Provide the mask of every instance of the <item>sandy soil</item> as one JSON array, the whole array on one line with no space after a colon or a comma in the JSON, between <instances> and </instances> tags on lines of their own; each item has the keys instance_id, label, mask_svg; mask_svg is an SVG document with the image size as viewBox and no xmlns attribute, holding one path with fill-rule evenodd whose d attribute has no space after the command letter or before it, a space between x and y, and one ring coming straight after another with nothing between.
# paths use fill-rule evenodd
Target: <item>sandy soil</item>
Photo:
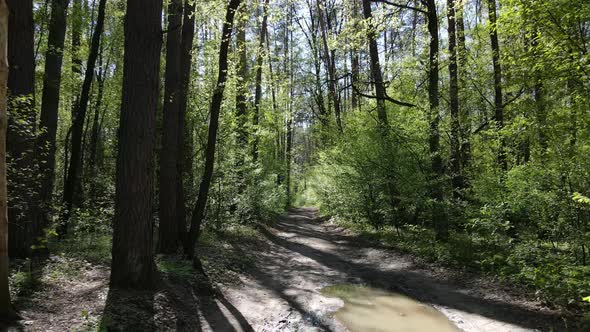
<instances>
[{"instance_id":1,"label":"sandy soil","mask_svg":"<svg viewBox=\"0 0 590 332\"><path fill-rule=\"evenodd\" d=\"M343 304L341 299L322 296L320 290L326 286L338 284L359 284L404 294L437 309L459 328L465 331L534 331L565 330L556 314L537 303L513 297L499 286L439 268L428 268L415 263L411 257L391 250L377 248L361 241L334 225L320 222L314 209L294 209L280 217L276 225L263 231L268 243L255 248L245 249L243 253L255 260L255 267L250 274L242 276L239 285L228 285L220 287L223 298L230 302L239 315L242 325L232 323L232 329L222 329L214 325L208 327L203 323L204 330L225 331L345 331L344 327L332 316ZM228 321L236 320L229 315Z\"/></svg>"}]
</instances>

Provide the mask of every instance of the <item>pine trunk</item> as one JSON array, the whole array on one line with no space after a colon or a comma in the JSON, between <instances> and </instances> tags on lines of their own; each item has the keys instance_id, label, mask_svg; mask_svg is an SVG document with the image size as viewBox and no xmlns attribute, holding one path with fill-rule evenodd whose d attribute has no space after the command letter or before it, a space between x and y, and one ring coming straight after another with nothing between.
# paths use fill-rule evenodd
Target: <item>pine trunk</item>
<instances>
[{"instance_id":1,"label":"pine trunk","mask_svg":"<svg viewBox=\"0 0 590 332\"><path fill-rule=\"evenodd\" d=\"M116 179L116 192L111 275L110 284L115 287L154 288L157 274L153 254L153 220L152 216L156 112L159 94L159 79L162 30L161 26L162 0L128 0L125 21L125 44L122 103L120 119Z\"/></svg>"},{"instance_id":2,"label":"pine trunk","mask_svg":"<svg viewBox=\"0 0 590 332\"><path fill-rule=\"evenodd\" d=\"M82 89L76 111L73 115L71 141L71 152L66 180L64 187L63 199L64 207L64 211L61 222L58 228L58 233L62 238L68 233L68 223L75 201L79 202L81 195L81 177L83 162L83 147L82 142L84 134L84 125L89 102L92 83L94 76L94 72L99 51L101 37L104 24L106 4L106 0L100 0L97 21L93 35Z\"/></svg>"},{"instance_id":3,"label":"pine trunk","mask_svg":"<svg viewBox=\"0 0 590 332\"><path fill-rule=\"evenodd\" d=\"M43 212L43 226L47 226L51 219L53 191L54 187L56 154L56 139L58 123L61 78L66 28L67 11L69 0L54 0L52 4L51 15L48 38L48 48L46 53L40 121L40 130L37 145L37 150L39 163L40 185L40 201Z\"/></svg>"},{"instance_id":4,"label":"pine trunk","mask_svg":"<svg viewBox=\"0 0 590 332\"><path fill-rule=\"evenodd\" d=\"M189 0L185 0L184 7L181 47L180 69L182 85L180 89L179 112L179 124L178 145L179 149L177 163L177 176L179 180L177 184L176 202L177 206L177 227L180 240L184 243L187 231L186 226L186 210L185 201L184 176L192 177L192 131L186 123L186 118L188 99L188 93L190 86L190 76L192 64L192 52L195 29L195 1Z\"/></svg>"},{"instance_id":5,"label":"pine trunk","mask_svg":"<svg viewBox=\"0 0 590 332\"><path fill-rule=\"evenodd\" d=\"M259 43L257 52L255 85L254 116L254 121L253 121L255 133L254 137L253 154L253 160L257 162L259 151L258 152L259 139L259 130L258 130L260 114L260 105L262 97L262 69L265 50L264 45L266 38L269 0L265 0L264 4L262 21L260 30Z\"/></svg>"},{"instance_id":6,"label":"pine trunk","mask_svg":"<svg viewBox=\"0 0 590 332\"><path fill-rule=\"evenodd\" d=\"M35 144L36 136L36 116L34 96L35 83L33 4L32 0L8 0L9 15L8 26L8 61L9 65L8 88L8 110L9 114L7 138L8 180L8 192L11 193L8 214L11 221L9 225L9 253L11 257L21 258L30 257L33 253L31 249L35 239L41 237L40 219L37 190L38 186Z\"/></svg>"},{"instance_id":7,"label":"pine trunk","mask_svg":"<svg viewBox=\"0 0 590 332\"><path fill-rule=\"evenodd\" d=\"M448 68L449 70L449 94L451 122L451 132L450 143L451 147L450 158L450 165L451 179L453 190L453 196L458 199L462 197L463 183L461 165L461 155L460 140L461 130L460 121L458 71L457 57L456 24L455 0L448 0L447 5L447 11L449 43L448 47L450 56Z\"/></svg>"},{"instance_id":8,"label":"pine trunk","mask_svg":"<svg viewBox=\"0 0 590 332\"><path fill-rule=\"evenodd\" d=\"M14 321L18 318L13 309L11 302L9 286L9 268L8 245L8 210L6 152L6 139L8 115L7 112L7 85L9 70L7 55L8 41L8 8L5 0L0 0L0 320L5 321Z\"/></svg>"},{"instance_id":9,"label":"pine trunk","mask_svg":"<svg viewBox=\"0 0 590 332\"><path fill-rule=\"evenodd\" d=\"M180 119L180 90L182 86L180 61L181 49L183 9L182 0L171 0L168 6L168 27L166 47L166 60L165 87L163 111L163 134L162 147L160 155L159 212L159 235L158 252L166 254L171 254L176 252L180 244L180 238L178 233L177 186L182 179L178 177L177 165L180 158L179 151Z\"/></svg>"},{"instance_id":10,"label":"pine trunk","mask_svg":"<svg viewBox=\"0 0 590 332\"><path fill-rule=\"evenodd\" d=\"M235 14L240 4L241 0L230 0L223 26L222 37L219 54L219 67L217 84L213 94L210 106L210 118L207 142L205 154L205 167L199 188L198 197L192 214L190 230L186 240L185 249L185 255L188 259L192 259L195 254L195 247L200 233L202 222L205 216L205 210L214 170L215 154L218 126L219 128L219 118L226 80L227 80L228 58L228 54Z\"/></svg>"},{"instance_id":11,"label":"pine trunk","mask_svg":"<svg viewBox=\"0 0 590 332\"><path fill-rule=\"evenodd\" d=\"M367 35L369 46L370 69L375 91L377 102L377 114L382 133L382 135L387 136L388 132L389 124L387 116L385 104L386 96L386 92L383 80L379 58L379 53L377 43L377 35L376 28L373 22L372 23L373 18L370 0L363 0L363 11L364 17L369 23L369 28Z\"/></svg>"},{"instance_id":12,"label":"pine trunk","mask_svg":"<svg viewBox=\"0 0 590 332\"><path fill-rule=\"evenodd\" d=\"M429 103L430 111L428 116L430 129L429 134L429 149L431 161L432 176L431 183L431 197L434 203L432 209L432 217L438 237L445 238L448 234L448 219L444 207L444 192L443 188L444 174L444 168L440 148L440 130L439 126L441 116L440 112L439 89L439 53L440 47L437 8L435 0L427 0L427 14L428 30L430 38L429 49L429 60L428 81Z\"/></svg>"}]
</instances>

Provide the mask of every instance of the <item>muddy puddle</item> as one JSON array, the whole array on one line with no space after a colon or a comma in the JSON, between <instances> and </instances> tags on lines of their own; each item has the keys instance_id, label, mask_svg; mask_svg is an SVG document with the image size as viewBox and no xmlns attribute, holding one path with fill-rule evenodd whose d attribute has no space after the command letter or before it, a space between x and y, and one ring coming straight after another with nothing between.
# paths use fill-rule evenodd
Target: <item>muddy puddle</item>
<instances>
[{"instance_id":1,"label":"muddy puddle","mask_svg":"<svg viewBox=\"0 0 590 332\"><path fill-rule=\"evenodd\" d=\"M446 317L431 306L423 304L403 295L367 287L355 285L335 285L321 289L322 294L329 297L338 297L344 301L344 306L335 313L335 318L352 332L412 332L417 331L456 332L460 330L451 323Z\"/></svg>"}]
</instances>

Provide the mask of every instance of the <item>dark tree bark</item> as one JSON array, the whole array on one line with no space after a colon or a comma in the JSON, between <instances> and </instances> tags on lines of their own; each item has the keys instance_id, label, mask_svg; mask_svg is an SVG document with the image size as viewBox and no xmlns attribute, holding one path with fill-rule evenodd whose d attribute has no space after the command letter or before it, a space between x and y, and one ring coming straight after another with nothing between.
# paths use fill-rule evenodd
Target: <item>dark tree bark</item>
<instances>
[{"instance_id":1,"label":"dark tree bark","mask_svg":"<svg viewBox=\"0 0 590 332\"><path fill-rule=\"evenodd\" d=\"M248 63L246 39L246 24L249 13L246 3L242 3L240 14L237 20L236 25L237 35L236 33L237 43L236 42L238 56L237 71L236 115L237 125L237 139L238 149L240 154L238 164L238 169L244 164L244 160L246 156L243 152L248 150L248 140L247 125L248 121L247 106L248 80ZM255 160L257 157L257 135L255 134L255 139L253 143L252 152ZM257 115L255 112L254 120L255 126L258 119ZM259 108L255 105L257 113ZM243 189L243 183L239 186Z\"/></svg>"},{"instance_id":2,"label":"dark tree bark","mask_svg":"<svg viewBox=\"0 0 590 332\"><path fill-rule=\"evenodd\" d=\"M8 171L8 190L10 194L9 211L9 253L11 257L20 258L28 257L33 254L31 247L36 239L41 235L37 188L38 188L35 150L36 130L36 115L34 97L35 83L33 4L32 0L8 0L9 15L8 26L8 60L9 64L8 89L8 107L9 117L7 137Z\"/></svg>"},{"instance_id":3,"label":"dark tree bark","mask_svg":"<svg viewBox=\"0 0 590 332\"><path fill-rule=\"evenodd\" d=\"M191 260L194 256L196 242L200 234L201 226L203 220L214 169L215 152L220 111L225 85L227 79L228 59L227 59L233 24L235 14L240 4L241 0L230 0L228 6L222 31L222 40L220 45L219 58L219 67L217 84L213 94L210 106L210 118L207 143L205 154L205 167L199 188L198 198L192 213L190 230L184 248L186 257Z\"/></svg>"},{"instance_id":4,"label":"dark tree bark","mask_svg":"<svg viewBox=\"0 0 590 332\"><path fill-rule=\"evenodd\" d=\"M182 178L178 178L177 165L180 158L179 151L180 119L180 89L182 88L180 63L182 31L183 5L182 0L171 0L168 6L168 27L166 47L166 60L165 87L163 111L163 132L162 147L160 155L159 192L160 201L159 208L159 235L158 252L166 254L175 253L179 247L180 238L178 233L177 196L177 187Z\"/></svg>"},{"instance_id":5,"label":"dark tree bark","mask_svg":"<svg viewBox=\"0 0 590 332\"><path fill-rule=\"evenodd\" d=\"M284 51L289 52L285 56L285 61L289 62L288 72L289 78L289 99L287 112L286 149L285 153L286 171L286 190L287 204L286 208L290 208L292 201L291 182L292 164L293 137L294 133L293 128L293 106L294 84L293 55L293 30L291 29L286 30L289 41L288 46ZM293 6L291 5L289 10L288 17L287 26L291 26L293 19Z\"/></svg>"},{"instance_id":6,"label":"dark tree bark","mask_svg":"<svg viewBox=\"0 0 590 332\"><path fill-rule=\"evenodd\" d=\"M465 11L465 0L456 0L455 8L456 22L456 37L458 53L457 59L462 71L463 70L467 60L466 38L465 33L464 13Z\"/></svg>"},{"instance_id":7,"label":"dark tree bark","mask_svg":"<svg viewBox=\"0 0 590 332\"><path fill-rule=\"evenodd\" d=\"M0 0L0 319L4 322L12 323L20 318L15 312L11 302L11 296L9 286L9 268L8 245L8 213L7 176L6 153L6 138L8 117L7 110L7 84L9 72L7 55L8 41L8 29L9 11L5 0Z\"/></svg>"},{"instance_id":8,"label":"dark tree bark","mask_svg":"<svg viewBox=\"0 0 590 332\"><path fill-rule=\"evenodd\" d=\"M73 76L73 90L76 91L79 89L83 74L82 69L82 61L80 53L80 49L81 43L84 17L83 16L83 7L82 0L73 0L72 8L70 16L71 26L71 68ZM74 93L72 103L71 113L72 115L71 119L73 120L79 107L79 94ZM69 165L67 153L64 160L66 175L67 178L67 168ZM70 142L69 137L65 142L68 152ZM68 131L72 131L70 127Z\"/></svg>"},{"instance_id":9,"label":"dark tree bark","mask_svg":"<svg viewBox=\"0 0 590 332\"><path fill-rule=\"evenodd\" d=\"M162 0L128 0L124 31L125 44L122 104L121 108L117 162L115 212L110 285L116 287L145 288L154 288L157 274L152 250L153 242L153 227L152 216L156 112L158 103L159 87L160 55L162 43L161 17L162 13Z\"/></svg>"},{"instance_id":10,"label":"dark tree bark","mask_svg":"<svg viewBox=\"0 0 590 332\"><path fill-rule=\"evenodd\" d=\"M97 80L98 88L95 106L94 107L94 114L92 124L89 151L90 149L90 155L88 159L86 173L88 178L92 178L99 167L99 162L98 158L99 152L101 124L100 121L102 112L104 95L104 90L106 78L110 65L110 61L107 60L107 64L103 64L103 51L101 46L101 51L99 57L99 71L97 74ZM91 190L92 195L96 194L95 189L97 183L96 179L90 179L92 186Z\"/></svg>"},{"instance_id":11,"label":"dark tree bark","mask_svg":"<svg viewBox=\"0 0 590 332\"><path fill-rule=\"evenodd\" d=\"M465 29L464 17L466 0L458 0L455 10L456 14L456 30L458 55L457 54L458 66L459 89L465 89L466 85L467 55ZM461 137L460 149L461 153L461 165L463 173L465 168L468 166L471 158L471 146L470 142L471 126L469 107L463 107L460 109ZM466 97L460 93L460 103L462 104ZM467 178L463 176L464 185L467 187Z\"/></svg>"},{"instance_id":12,"label":"dark tree bark","mask_svg":"<svg viewBox=\"0 0 590 332\"><path fill-rule=\"evenodd\" d=\"M78 93L82 79L82 61L80 51L84 18L83 12L84 12L82 0L73 0L71 12L69 16L71 24L71 68L73 85L72 83L72 92L71 115L72 123L68 129L64 144L64 156L63 161L64 167L63 182L66 184L69 170L71 143L71 135L74 118L76 113L79 108L79 100L80 96ZM62 204L63 202L63 192L62 194Z\"/></svg>"},{"instance_id":13,"label":"dark tree bark","mask_svg":"<svg viewBox=\"0 0 590 332\"><path fill-rule=\"evenodd\" d=\"M310 20L310 24L307 24L308 31L306 34L304 28L300 21L301 20L296 20L302 31L304 31L306 39L311 51L313 58L315 84L314 99L316 105L318 109L316 115L322 126L326 130L329 126L329 115L326 111L324 93L322 83L320 49L318 39L318 29L317 16L314 11L314 5L313 5L310 0L306 1L308 8Z\"/></svg>"},{"instance_id":14,"label":"dark tree bark","mask_svg":"<svg viewBox=\"0 0 590 332\"><path fill-rule=\"evenodd\" d=\"M62 65L66 28L67 11L69 0L54 0L52 4L51 17L49 26L48 43L48 48L46 53L40 121L39 136L37 142L37 149L39 164L39 173L41 177L39 194L43 215L43 226L47 226L50 221L52 210L52 202L55 176L56 144L56 140L58 121Z\"/></svg>"},{"instance_id":15,"label":"dark tree bark","mask_svg":"<svg viewBox=\"0 0 590 332\"><path fill-rule=\"evenodd\" d=\"M502 69L500 59L500 49L497 28L496 0L488 0L488 6L490 26L490 37L492 52L492 57L494 77L494 108L496 127L499 132L504 128L504 107L503 100L502 77ZM500 168L504 172L508 170L508 165L506 155L505 140L500 132L500 141L497 158L497 161Z\"/></svg>"},{"instance_id":16,"label":"dark tree bark","mask_svg":"<svg viewBox=\"0 0 590 332\"><path fill-rule=\"evenodd\" d=\"M351 86L358 86L359 82L360 73L359 66L360 68L359 61L359 57L358 52L352 50L350 55L351 59ZM351 107L353 110L360 107L359 98L356 92L352 90L351 97Z\"/></svg>"},{"instance_id":17,"label":"dark tree bark","mask_svg":"<svg viewBox=\"0 0 590 332\"><path fill-rule=\"evenodd\" d=\"M71 153L67 177L64 186L63 201L64 207L64 211L61 222L58 228L58 234L62 237L66 235L68 230L68 223L72 210L74 206L75 196L82 194L79 189L81 186L81 179L83 155L82 142L84 131L84 125L86 117L96 62L99 53L100 41L103 29L105 16L106 0L100 0L97 21L93 34L90 51L86 67L86 71L77 109L73 115L71 142Z\"/></svg>"},{"instance_id":18,"label":"dark tree bark","mask_svg":"<svg viewBox=\"0 0 590 332\"><path fill-rule=\"evenodd\" d=\"M287 170L286 171L286 177L285 182L287 202L286 207L287 208L291 207L292 200L291 183L292 165L291 167L292 159L293 135L294 135L293 128L292 100L291 102L290 100L289 105L287 124L286 143L285 161Z\"/></svg>"},{"instance_id":19,"label":"dark tree bark","mask_svg":"<svg viewBox=\"0 0 590 332\"><path fill-rule=\"evenodd\" d=\"M429 149L431 161L432 174L431 185L431 197L434 203L432 211L432 216L437 233L437 237L445 239L448 235L448 219L443 206L444 198L443 182L444 180L444 168L440 148L440 131L439 126L441 115L440 116L439 87L439 52L440 46L438 33L439 33L437 9L436 0L427 0L427 21L430 40L429 45L429 59L428 82L429 105L430 111L428 115L429 119Z\"/></svg>"},{"instance_id":20,"label":"dark tree bark","mask_svg":"<svg viewBox=\"0 0 590 332\"><path fill-rule=\"evenodd\" d=\"M545 94L545 88L541 71L533 67L530 71L534 73L533 76L535 83L533 89L533 98L535 102L536 113L535 113L537 124L537 135L541 153L541 163L545 162L548 144L546 129L547 123L547 114ZM540 56L538 48L538 40L533 37L530 44L532 53L536 57ZM526 148L525 160L528 161L530 152L529 142L525 142ZM569 83L568 88L571 86Z\"/></svg>"},{"instance_id":21,"label":"dark tree bark","mask_svg":"<svg viewBox=\"0 0 590 332\"><path fill-rule=\"evenodd\" d=\"M266 37L266 48L267 56L269 67L269 74L271 94L273 112L276 114L278 111L278 109L276 97L276 89L275 85L276 83L273 68L273 61L271 56L271 52L269 39L269 35L267 32ZM278 154L276 157L279 158Z\"/></svg>"},{"instance_id":22,"label":"dark tree bark","mask_svg":"<svg viewBox=\"0 0 590 332\"><path fill-rule=\"evenodd\" d=\"M387 136L389 125L385 106L386 92L382 76L381 68L379 60L379 55L377 43L377 33L374 25L370 0L362 0L363 4L363 11L364 17L369 23L369 29L367 33L367 37L369 44L370 67L372 79L375 87L375 93L377 104L377 114L382 133L380 134Z\"/></svg>"},{"instance_id":23,"label":"dark tree bark","mask_svg":"<svg viewBox=\"0 0 590 332\"><path fill-rule=\"evenodd\" d=\"M82 76L82 61L80 55L80 50L82 30L83 20L83 15L82 0L73 0L71 19L72 25L72 36L71 40L72 46L72 72L76 74L80 77ZM75 112L77 107L75 102L72 112L73 114ZM78 96L75 97L77 100Z\"/></svg>"},{"instance_id":24,"label":"dark tree bark","mask_svg":"<svg viewBox=\"0 0 590 332\"><path fill-rule=\"evenodd\" d=\"M537 74L536 81L534 86L533 93L535 103L536 113L536 118L538 126L538 140L541 152L541 163L546 161L548 146L548 142L546 130L547 124L547 113L545 95L545 88L541 78Z\"/></svg>"},{"instance_id":25,"label":"dark tree bark","mask_svg":"<svg viewBox=\"0 0 590 332\"><path fill-rule=\"evenodd\" d=\"M185 202L184 175L192 176L192 131L187 127L186 118L189 86L192 63L192 52L195 30L195 8L196 2L191 0L185 0L184 5L184 9L182 31L180 69L182 84L179 95L179 126L178 145L179 149L177 163L177 177L179 180L177 184L177 197L176 201L177 207L177 224L180 240L184 243L187 231L186 226L186 209Z\"/></svg>"},{"instance_id":26,"label":"dark tree bark","mask_svg":"<svg viewBox=\"0 0 590 332\"><path fill-rule=\"evenodd\" d=\"M270 41L269 32L266 35L266 51L269 68L270 89L271 91L272 109L274 114L278 114L278 108L276 94L276 80L274 75L272 54L270 45ZM276 159L281 165L283 161L281 151L282 147L280 137L280 133L281 129L278 123L275 128L275 148L274 150ZM277 175L276 182L275 182L277 187L281 185L283 180L283 175L279 172Z\"/></svg>"},{"instance_id":27,"label":"dark tree bark","mask_svg":"<svg viewBox=\"0 0 590 332\"><path fill-rule=\"evenodd\" d=\"M460 140L461 130L460 121L458 71L457 58L456 23L455 0L447 0L447 14L449 42L449 51L450 57L448 66L450 83L449 84L449 94L451 122L451 132L450 143L451 147L450 160L450 173L453 190L453 194L455 198L462 198L463 183L461 165L461 157Z\"/></svg>"},{"instance_id":28,"label":"dark tree bark","mask_svg":"<svg viewBox=\"0 0 590 332\"><path fill-rule=\"evenodd\" d=\"M257 162L259 153L258 149L259 141L259 135L258 130L260 114L260 105L262 98L262 69L265 50L264 45L266 39L267 27L268 12L269 0L265 0L264 4L262 21L261 23L259 39L259 44L257 52L256 67L255 89L254 112L253 122L255 133L253 147L253 161Z\"/></svg>"},{"instance_id":29,"label":"dark tree bark","mask_svg":"<svg viewBox=\"0 0 590 332\"><path fill-rule=\"evenodd\" d=\"M359 50L351 50L350 54L351 62L351 84L353 87L359 85L360 77L360 67ZM353 110L358 108L360 111L359 95L353 90L351 93L351 107ZM358 0L354 0L352 6L352 16L355 20L360 18L360 11L358 7ZM354 25L358 30L358 23Z\"/></svg>"},{"instance_id":30,"label":"dark tree bark","mask_svg":"<svg viewBox=\"0 0 590 332\"><path fill-rule=\"evenodd\" d=\"M375 88L375 97L377 105L378 130L382 140L382 148L385 156L389 159L389 163L393 164L394 160L392 159L394 146L391 141L389 132L390 128L385 105L385 100L393 100L387 96L379 59L379 54L377 42L377 32L371 9L371 0L363 0L363 11L364 17L368 22L367 38L369 43L369 56L372 81ZM393 211L397 211L399 207L399 192L396 186L395 174L392 172L388 172L385 186L389 199L390 205Z\"/></svg>"},{"instance_id":31,"label":"dark tree bark","mask_svg":"<svg viewBox=\"0 0 590 332\"><path fill-rule=\"evenodd\" d=\"M326 18L324 14L325 6L325 0L321 6L319 1L317 1L317 7L318 17L324 52L324 60L328 77L329 94L332 100L334 108L336 123L338 129L341 133L343 129L341 118L341 111L338 84L336 76L335 60L333 56L334 54L330 50L328 44L328 29L326 25Z\"/></svg>"}]
</instances>

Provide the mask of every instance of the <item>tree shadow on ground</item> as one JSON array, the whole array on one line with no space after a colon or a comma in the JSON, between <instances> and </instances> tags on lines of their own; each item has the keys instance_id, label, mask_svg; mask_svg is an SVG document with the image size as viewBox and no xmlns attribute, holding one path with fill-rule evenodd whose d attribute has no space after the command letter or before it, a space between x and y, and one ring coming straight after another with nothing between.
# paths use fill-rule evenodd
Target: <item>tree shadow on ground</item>
<instances>
[{"instance_id":1,"label":"tree shadow on ground","mask_svg":"<svg viewBox=\"0 0 590 332\"><path fill-rule=\"evenodd\" d=\"M19 316L21 311L27 310L34 306L32 299L39 293L43 291L41 279L45 268L48 262L48 257L42 256L36 256L31 260L26 260L18 259L11 261L11 270L19 270L21 274L16 297L13 298L12 304L15 311L15 317L7 317L10 319L4 320L0 317L0 331L26 331L26 327L23 322L24 317Z\"/></svg>"},{"instance_id":2,"label":"tree shadow on ground","mask_svg":"<svg viewBox=\"0 0 590 332\"><path fill-rule=\"evenodd\" d=\"M469 294L452 283L434 279L429 276L405 269L393 270L382 269L375 265L352 260L358 255L358 248L354 245L349 248L345 245L338 247L338 254L318 249L291 240L298 237L304 238L312 237L331 242L341 241L348 244L357 244L365 242L352 236L332 235L321 230L317 230L312 227L302 227L300 222L314 222L310 216L304 214L303 219L299 216L279 218L276 229L286 233L287 237L277 236L266 228L262 228L262 233L270 242L287 251L273 250L273 257L264 257L268 266L275 264L276 271L287 268L288 272L262 277L267 284L270 279L273 284L270 288L280 285L279 289L286 289L291 282L292 275L303 274L308 278L314 277L309 270L309 266L305 264L295 264L290 259L288 266L280 266L290 256L289 251L296 253L315 261L325 267L342 275L348 280L355 280L373 287L404 294L422 302L452 308L469 313L491 318L495 320L531 329L552 330L566 330L564 323L554 315L500 300L483 298ZM284 294L280 295L292 305L295 300ZM293 213L300 214L296 209Z\"/></svg>"},{"instance_id":3,"label":"tree shadow on ground","mask_svg":"<svg viewBox=\"0 0 590 332\"><path fill-rule=\"evenodd\" d=\"M220 331L253 332L252 328L245 318L220 292L215 289L207 275L197 268L193 277L166 275L162 274L159 288L149 291L126 290L111 288L107 296L105 309L99 331L123 331L127 330L140 331Z\"/></svg>"}]
</instances>

